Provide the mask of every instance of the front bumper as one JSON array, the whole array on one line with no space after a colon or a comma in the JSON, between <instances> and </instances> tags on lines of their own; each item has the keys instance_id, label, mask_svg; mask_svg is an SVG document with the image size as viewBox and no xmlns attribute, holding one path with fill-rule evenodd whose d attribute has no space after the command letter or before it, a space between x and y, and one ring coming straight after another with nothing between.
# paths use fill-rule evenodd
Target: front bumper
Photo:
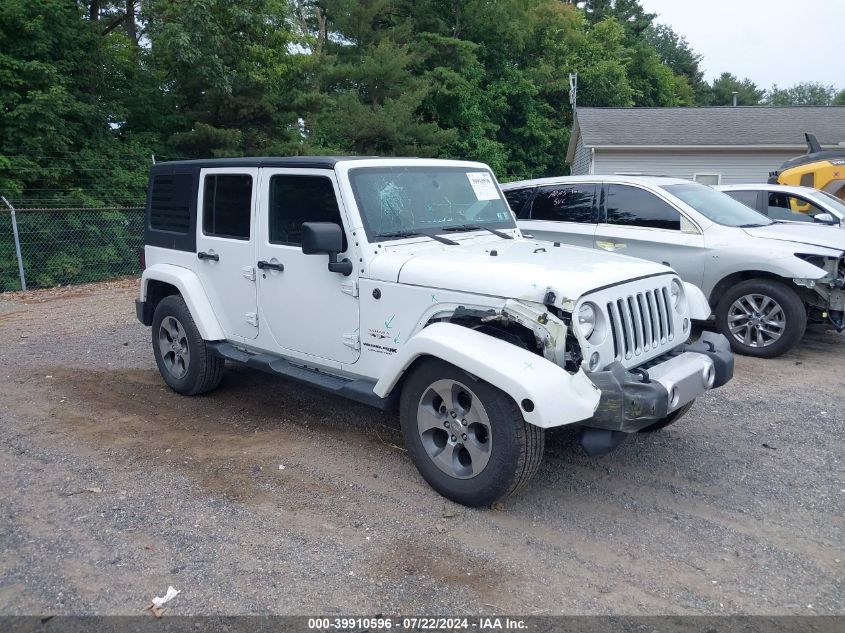
<instances>
[{"instance_id":1,"label":"front bumper","mask_svg":"<svg viewBox=\"0 0 845 633\"><path fill-rule=\"evenodd\" d=\"M667 355L632 370L627 370L618 362L613 363L607 370L590 374L589 378L602 391L599 404L593 417L585 421L582 426L624 433L633 433L657 422L712 388L722 386L732 378L734 361L728 340L723 335L705 331L695 343L681 346Z\"/></svg>"}]
</instances>

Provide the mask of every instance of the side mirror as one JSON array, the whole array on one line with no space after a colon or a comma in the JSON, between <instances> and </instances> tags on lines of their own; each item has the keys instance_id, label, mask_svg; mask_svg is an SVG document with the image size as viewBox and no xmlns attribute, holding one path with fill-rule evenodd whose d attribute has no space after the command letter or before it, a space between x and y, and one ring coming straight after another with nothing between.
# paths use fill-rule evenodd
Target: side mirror
<instances>
[{"instance_id":1,"label":"side mirror","mask_svg":"<svg viewBox=\"0 0 845 633\"><path fill-rule=\"evenodd\" d=\"M353 264L348 258L338 262L337 254L343 250L343 231L340 225L327 222L304 222L302 226L302 250L304 254L328 254L329 258L328 267L329 271L349 276L353 270Z\"/></svg>"},{"instance_id":2,"label":"side mirror","mask_svg":"<svg viewBox=\"0 0 845 633\"><path fill-rule=\"evenodd\" d=\"M814 222L819 223L831 225L837 225L840 223L835 219L832 214L828 213L820 213L813 217Z\"/></svg>"}]
</instances>

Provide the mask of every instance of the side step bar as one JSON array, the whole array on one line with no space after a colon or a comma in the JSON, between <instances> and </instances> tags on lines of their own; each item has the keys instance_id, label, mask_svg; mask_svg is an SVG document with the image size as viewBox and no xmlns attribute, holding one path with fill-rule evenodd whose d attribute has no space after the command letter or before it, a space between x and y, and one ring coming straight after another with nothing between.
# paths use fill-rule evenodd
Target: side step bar
<instances>
[{"instance_id":1,"label":"side step bar","mask_svg":"<svg viewBox=\"0 0 845 633\"><path fill-rule=\"evenodd\" d=\"M314 387L384 411L394 411L398 404L398 389L386 398L381 398L374 393L375 381L360 379L348 379L305 367L295 365L280 357L265 353L252 353L239 349L227 342L207 342L206 346L210 352L223 359L239 363L255 369L290 379Z\"/></svg>"}]
</instances>

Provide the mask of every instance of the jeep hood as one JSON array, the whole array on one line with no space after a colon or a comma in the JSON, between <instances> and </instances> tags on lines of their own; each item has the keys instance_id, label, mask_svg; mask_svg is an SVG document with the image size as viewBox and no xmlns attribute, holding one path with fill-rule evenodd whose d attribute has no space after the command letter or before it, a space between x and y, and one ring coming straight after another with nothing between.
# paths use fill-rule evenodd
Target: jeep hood
<instances>
[{"instance_id":1,"label":"jeep hood","mask_svg":"<svg viewBox=\"0 0 845 633\"><path fill-rule=\"evenodd\" d=\"M776 223L770 225L743 229L748 235L758 238L772 239L780 241L792 242L797 245L804 244L833 249L841 252L845 250L845 233L835 227L816 225L807 225L796 223L782 224Z\"/></svg>"},{"instance_id":2,"label":"jeep hood","mask_svg":"<svg viewBox=\"0 0 845 633\"><path fill-rule=\"evenodd\" d=\"M462 241L459 246L426 246L413 252L398 250L380 255L373 260L370 273L375 279L419 286L542 302L548 288L556 293L558 306L569 300L573 301L590 291L647 276L673 272L670 268L648 261L566 245L556 247L550 242L517 239L510 241Z\"/></svg>"}]
</instances>

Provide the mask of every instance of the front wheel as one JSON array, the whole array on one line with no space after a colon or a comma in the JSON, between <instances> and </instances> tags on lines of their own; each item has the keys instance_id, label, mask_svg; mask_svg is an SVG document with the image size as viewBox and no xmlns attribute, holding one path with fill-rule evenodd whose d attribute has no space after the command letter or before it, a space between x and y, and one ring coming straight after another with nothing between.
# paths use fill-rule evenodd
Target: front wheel
<instances>
[{"instance_id":1,"label":"front wheel","mask_svg":"<svg viewBox=\"0 0 845 633\"><path fill-rule=\"evenodd\" d=\"M515 402L504 392L448 363L435 359L425 359L417 365L404 383L400 403L400 420L407 450L423 478L440 494L458 503L469 506L485 506L512 494L527 483L539 468L544 450L544 430L525 422Z\"/></svg>"},{"instance_id":2,"label":"front wheel","mask_svg":"<svg viewBox=\"0 0 845 633\"><path fill-rule=\"evenodd\" d=\"M777 281L768 279L750 279L733 286L722 296L715 311L717 327L729 340L734 351L744 355L766 358L772 358L782 355L794 347L802 337L806 328L807 312L803 302L794 290Z\"/></svg>"}]
</instances>

